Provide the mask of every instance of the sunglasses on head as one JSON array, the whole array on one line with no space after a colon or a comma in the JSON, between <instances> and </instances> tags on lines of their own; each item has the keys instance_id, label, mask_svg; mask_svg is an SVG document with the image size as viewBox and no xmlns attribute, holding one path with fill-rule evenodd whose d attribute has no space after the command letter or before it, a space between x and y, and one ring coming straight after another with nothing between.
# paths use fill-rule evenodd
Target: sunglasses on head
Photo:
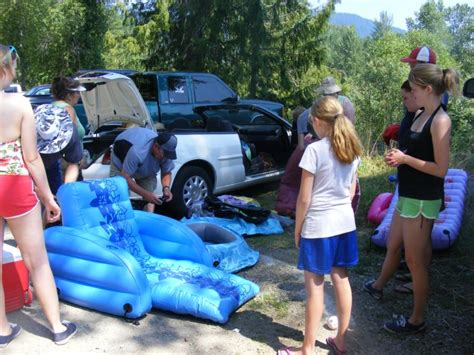
<instances>
[{"instance_id":1,"label":"sunglasses on head","mask_svg":"<svg viewBox=\"0 0 474 355\"><path fill-rule=\"evenodd\" d=\"M2 62L6 60L10 54L11 56L12 62L15 62L17 59L17 51L15 47L11 45L8 46L9 50L4 56L2 59Z\"/></svg>"}]
</instances>

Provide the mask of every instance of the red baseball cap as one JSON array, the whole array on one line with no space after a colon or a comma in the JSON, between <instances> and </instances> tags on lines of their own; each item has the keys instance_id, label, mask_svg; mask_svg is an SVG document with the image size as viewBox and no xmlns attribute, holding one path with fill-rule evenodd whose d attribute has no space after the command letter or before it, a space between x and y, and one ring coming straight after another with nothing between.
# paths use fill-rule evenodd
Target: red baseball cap
<instances>
[{"instance_id":1,"label":"red baseball cap","mask_svg":"<svg viewBox=\"0 0 474 355\"><path fill-rule=\"evenodd\" d=\"M422 47L418 47L413 50L412 51L408 57L405 57L400 60L403 62L408 63L423 62L427 63L436 64L437 58L436 54L431 48L424 46Z\"/></svg>"}]
</instances>

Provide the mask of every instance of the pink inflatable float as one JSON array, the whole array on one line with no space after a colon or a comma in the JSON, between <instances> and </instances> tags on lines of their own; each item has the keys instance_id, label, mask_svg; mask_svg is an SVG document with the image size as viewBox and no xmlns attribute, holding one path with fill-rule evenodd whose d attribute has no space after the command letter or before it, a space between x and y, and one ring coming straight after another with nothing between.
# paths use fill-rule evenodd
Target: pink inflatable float
<instances>
[{"instance_id":1,"label":"pink inflatable float","mask_svg":"<svg viewBox=\"0 0 474 355\"><path fill-rule=\"evenodd\" d=\"M385 216L390 205L390 203L393 197L393 193L385 192L378 195L374 200L369 208L367 218L370 223L376 224L380 224Z\"/></svg>"},{"instance_id":2,"label":"pink inflatable float","mask_svg":"<svg viewBox=\"0 0 474 355\"><path fill-rule=\"evenodd\" d=\"M445 179L444 189L445 191L445 208L440 214L434 225L432 233L432 244L433 250L441 250L449 248L456 240L461 226L462 216L464 208L464 199L467 187L467 176L466 172L460 169L449 169ZM383 217L381 222L372 235L371 239L377 246L385 247L389 232L392 218L398 198L398 190L396 190ZM388 202L382 199L378 204L378 214L373 214L379 217L382 212L379 211L383 205L382 202ZM375 204L375 199L371 207Z\"/></svg>"}]
</instances>

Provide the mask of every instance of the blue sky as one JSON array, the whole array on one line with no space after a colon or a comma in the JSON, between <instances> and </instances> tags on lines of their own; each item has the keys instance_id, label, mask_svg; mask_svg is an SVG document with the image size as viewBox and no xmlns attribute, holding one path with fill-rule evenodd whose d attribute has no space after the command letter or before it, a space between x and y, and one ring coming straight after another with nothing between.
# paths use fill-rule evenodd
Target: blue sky
<instances>
[{"instance_id":1,"label":"blue sky","mask_svg":"<svg viewBox=\"0 0 474 355\"><path fill-rule=\"evenodd\" d=\"M381 11L386 11L393 16L393 26L407 30L406 29L405 19L408 17L414 17L415 12L418 12L422 5L428 1L425 0L341 0L341 3L336 5L336 12L352 13L371 20L378 19ZM468 1L460 0L443 0L444 7L451 7L458 3L462 4L464 3L472 5L472 0ZM326 2L323 0L309 0L309 3L314 7Z\"/></svg>"}]
</instances>

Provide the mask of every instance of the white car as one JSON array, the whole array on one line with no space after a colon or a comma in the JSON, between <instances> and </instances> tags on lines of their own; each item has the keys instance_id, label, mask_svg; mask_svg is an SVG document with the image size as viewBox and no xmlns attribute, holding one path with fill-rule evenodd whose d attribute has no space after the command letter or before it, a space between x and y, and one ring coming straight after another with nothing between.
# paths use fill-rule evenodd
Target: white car
<instances>
[{"instance_id":1,"label":"white car","mask_svg":"<svg viewBox=\"0 0 474 355\"><path fill-rule=\"evenodd\" d=\"M6 88L3 90L7 93L22 93L23 91L21 85L17 84L11 84Z\"/></svg>"},{"instance_id":2,"label":"white car","mask_svg":"<svg viewBox=\"0 0 474 355\"><path fill-rule=\"evenodd\" d=\"M274 113L258 106L241 104L223 104L197 107L195 111L201 118L186 124L187 128L173 128L172 124L168 127L176 136L178 141L177 154L171 188L174 198L168 205L175 215L181 216L198 201L202 202L208 194L228 192L252 185L278 179L283 173L286 162L293 150L291 125L285 120ZM83 173L84 179L98 179L108 177L110 168L110 147L114 139L124 128L123 124L147 127L154 130L155 126L136 86L130 78L116 73L111 73L98 76L82 77L78 80L89 90L81 94L91 132L96 132L84 138L85 155L90 159ZM156 193L161 196L161 187L159 182ZM183 127L177 123L176 127Z\"/></svg>"}]
</instances>

